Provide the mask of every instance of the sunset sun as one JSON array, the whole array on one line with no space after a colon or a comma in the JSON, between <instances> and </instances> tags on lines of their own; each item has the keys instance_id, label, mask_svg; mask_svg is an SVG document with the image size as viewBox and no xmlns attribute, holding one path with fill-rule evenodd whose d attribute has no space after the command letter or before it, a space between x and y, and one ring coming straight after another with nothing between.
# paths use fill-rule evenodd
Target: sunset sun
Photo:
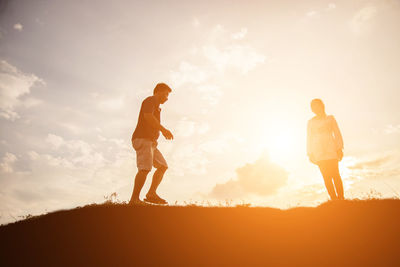
<instances>
[{"instance_id":1,"label":"sunset sun","mask_svg":"<svg viewBox=\"0 0 400 267\"><path fill-rule=\"evenodd\" d=\"M262 149L268 152L271 161L279 164L283 164L289 161L293 158L293 154L301 153L301 145L296 138L297 133L294 129L287 125L279 123L266 124L268 125L263 127L263 135L261 138L261 142Z\"/></svg>"}]
</instances>

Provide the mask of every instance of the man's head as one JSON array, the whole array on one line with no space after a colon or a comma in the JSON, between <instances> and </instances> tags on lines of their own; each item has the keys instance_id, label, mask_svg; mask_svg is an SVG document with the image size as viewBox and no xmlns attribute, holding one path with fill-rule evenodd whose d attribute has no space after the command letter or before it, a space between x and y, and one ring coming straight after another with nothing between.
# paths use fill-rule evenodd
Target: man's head
<instances>
[{"instance_id":1,"label":"man's head","mask_svg":"<svg viewBox=\"0 0 400 267\"><path fill-rule=\"evenodd\" d=\"M313 99L311 102L311 108L312 112L316 114L317 115L321 115L325 114L325 108L324 104L321 99Z\"/></svg>"},{"instance_id":2,"label":"man's head","mask_svg":"<svg viewBox=\"0 0 400 267\"><path fill-rule=\"evenodd\" d=\"M164 103L168 100L168 96L171 91L172 93L172 90L167 84L163 83L158 83L154 89L153 91L153 95L157 97L162 105Z\"/></svg>"}]
</instances>

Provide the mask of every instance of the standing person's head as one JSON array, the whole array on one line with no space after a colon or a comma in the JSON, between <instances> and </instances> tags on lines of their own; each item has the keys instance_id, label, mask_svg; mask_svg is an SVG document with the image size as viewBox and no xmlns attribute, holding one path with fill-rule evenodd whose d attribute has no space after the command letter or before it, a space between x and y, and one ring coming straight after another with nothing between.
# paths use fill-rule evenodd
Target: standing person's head
<instances>
[{"instance_id":1,"label":"standing person's head","mask_svg":"<svg viewBox=\"0 0 400 267\"><path fill-rule=\"evenodd\" d=\"M317 116L321 116L325 115L325 106L322 100L320 99L313 99L311 102L311 108L312 112L316 114Z\"/></svg>"},{"instance_id":2,"label":"standing person's head","mask_svg":"<svg viewBox=\"0 0 400 267\"><path fill-rule=\"evenodd\" d=\"M153 95L157 97L162 105L164 103L168 100L168 96L171 91L172 93L172 90L167 84L163 83L158 83L154 89L153 91Z\"/></svg>"}]
</instances>

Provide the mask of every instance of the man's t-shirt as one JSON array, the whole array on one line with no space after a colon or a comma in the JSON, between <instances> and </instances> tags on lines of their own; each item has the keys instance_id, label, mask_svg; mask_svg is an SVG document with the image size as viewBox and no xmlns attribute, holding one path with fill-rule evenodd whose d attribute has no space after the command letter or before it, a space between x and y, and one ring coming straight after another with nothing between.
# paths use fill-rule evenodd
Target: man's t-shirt
<instances>
[{"instance_id":1,"label":"man's t-shirt","mask_svg":"<svg viewBox=\"0 0 400 267\"><path fill-rule=\"evenodd\" d=\"M161 110L159 107L160 104L154 96L150 96L145 99L142 103L140 111L136 128L132 135L132 139L142 138L154 141L158 140L159 134L159 130L151 126L146 120L143 113L152 113L160 123L160 114Z\"/></svg>"}]
</instances>

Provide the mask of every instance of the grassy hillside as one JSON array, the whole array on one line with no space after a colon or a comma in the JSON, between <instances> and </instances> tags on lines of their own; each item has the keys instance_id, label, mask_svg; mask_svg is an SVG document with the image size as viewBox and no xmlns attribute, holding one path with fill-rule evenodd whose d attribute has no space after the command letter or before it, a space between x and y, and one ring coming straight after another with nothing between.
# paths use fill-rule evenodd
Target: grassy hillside
<instances>
[{"instance_id":1,"label":"grassy hillside","mask_svg":"<svg viewBox=\"0 0 400 267\"><path fill-rule=\"evenodd\" d=\"M252 266L256 265L273 266L400 266L400 200L381 200L327 202L315 208L295 208L288 210L265 208L237 207L131 207L124 205L95 205L52 213L0 227L0 266L45 266L142 266L147 265L168 266Z\"/></svg>"}]
</instances>

